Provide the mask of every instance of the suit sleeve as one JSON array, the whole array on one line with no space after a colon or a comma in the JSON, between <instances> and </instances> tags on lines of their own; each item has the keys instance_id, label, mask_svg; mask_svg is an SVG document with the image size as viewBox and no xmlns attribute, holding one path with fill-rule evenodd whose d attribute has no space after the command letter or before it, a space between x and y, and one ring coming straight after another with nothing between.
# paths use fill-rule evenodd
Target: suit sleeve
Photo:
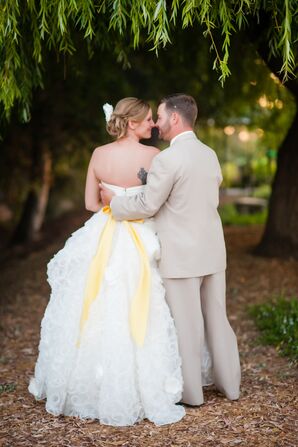
<instances>
[{"instance_id":1,"label":"suit sleeve","mask_svg":"<svg viewBox=\"0 0 298 447\"><path fill-rule=\"evenodd\" d=\"M160 156L161 154L155 157L147 176L147 184L144 191L134 196L113 197L110 205L113 215L116 220L130 220L150 217L156 214L160 208L166 201L174 185L174 172L166 162L167 160Z\"/></svg>"},{"instance_id":2,"label":"suit sleeve","mask_svg":"<svg viewBox=\"0 0 298 447\"><path fill-rule=\"evenodd\" d=\"M223 180L223 178L220 164L217 156L215 152L214 151L215 158L216 170L217 174L215 175L217 176L218 186L220 186Z\"/></svg>"}]
</instances>

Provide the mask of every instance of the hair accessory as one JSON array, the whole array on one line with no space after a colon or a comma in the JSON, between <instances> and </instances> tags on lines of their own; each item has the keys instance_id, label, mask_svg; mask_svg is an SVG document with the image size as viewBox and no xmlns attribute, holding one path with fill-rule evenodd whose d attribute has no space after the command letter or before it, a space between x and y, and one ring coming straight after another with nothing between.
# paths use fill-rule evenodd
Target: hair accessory
<instances>
[{"instance_id":1,"label":"hair accessory","mask_svg":"<svg viewBox=\"0 0 298 447\"><path fill-rule=\"evenodd\" d=\"M107 103L106 102L103 106L103 108L105 115L106 122L109 122L110 119L114 109L113 106Z\"/></svg>"}]
</instances>

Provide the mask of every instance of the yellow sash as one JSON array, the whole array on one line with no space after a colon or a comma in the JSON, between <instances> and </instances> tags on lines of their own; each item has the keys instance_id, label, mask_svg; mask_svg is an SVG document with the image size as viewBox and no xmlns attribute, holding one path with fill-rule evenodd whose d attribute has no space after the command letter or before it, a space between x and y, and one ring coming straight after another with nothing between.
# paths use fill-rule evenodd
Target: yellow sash
<instances>
[{"instance_id":1,"label":"yellow sash","mask_svg":"<svg viewBox=\"0 0 298 447\"><path fill-rule=\"evenodd\" d=\"M136 230L131 222L144 222L141 220L123 221L133 240L138 251L141 261L139 282L134 296L131 303L130 316L130 328L132 336L137 345L142 346L144 342L147 326L149 307L150 288L151 276L150 266L147 254L143 244ZM112 245L116 222L112 215L110 207L106 206L102 211L109 216L101 235L97 251L91 262L88 274L80 322L80 333L77 346L79 346L82 332L85 324L88 319L91 305L98 295L101 287L103 277L111 252Z\"/></svg>"}]
</instances>

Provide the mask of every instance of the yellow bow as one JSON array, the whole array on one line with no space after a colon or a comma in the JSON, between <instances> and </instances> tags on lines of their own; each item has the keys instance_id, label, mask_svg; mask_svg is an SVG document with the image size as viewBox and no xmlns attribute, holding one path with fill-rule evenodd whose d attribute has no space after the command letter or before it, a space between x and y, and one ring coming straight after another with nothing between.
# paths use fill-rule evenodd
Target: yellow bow
<instances>
[{"instance_id":1,"label":"yellow bow","mask_svg":"<svg viewBox=\"0 0 298 447\"><path fill-rule=\"evenodd\" d=\"M150 288L151 276L150 266L147 254L143 244L136 230L131 222L143 222L143 220L136 220L134 221L124 221L122 222L127 228L131 236L140 255L141 265L139 282L134 296L131 303L130 316L130 324L131 334L137 345L142 346L144 342L147 326L149 307ZM102 232L97 251L91 262L88 274L80 322L80 335L76 346L79 346L81 334L85 324L89 316L90 306L99 294L105 269L109 260L111 251L116 222L112 215L110 207L106 206L101 210L108 215L108 219Z\"/></svg>"}]
</instances>

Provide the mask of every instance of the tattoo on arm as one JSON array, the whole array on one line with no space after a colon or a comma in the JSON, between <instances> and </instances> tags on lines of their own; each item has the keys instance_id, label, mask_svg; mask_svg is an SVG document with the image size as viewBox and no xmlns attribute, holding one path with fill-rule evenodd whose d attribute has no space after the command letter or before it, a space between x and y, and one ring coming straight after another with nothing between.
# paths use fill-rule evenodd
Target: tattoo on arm
<instances>
[{"instance_id":1,"label":"tattoo on arm","mask_svg":"<svg viewBox=\"0 0 298 447\"><path fill-rule=\"evenodd\" d=\"M147 176L148 172L142 167L142 169L141 167L137 175L137 176L141 181L144 186L147 182Z\"/></svg>"}]
</instances>

